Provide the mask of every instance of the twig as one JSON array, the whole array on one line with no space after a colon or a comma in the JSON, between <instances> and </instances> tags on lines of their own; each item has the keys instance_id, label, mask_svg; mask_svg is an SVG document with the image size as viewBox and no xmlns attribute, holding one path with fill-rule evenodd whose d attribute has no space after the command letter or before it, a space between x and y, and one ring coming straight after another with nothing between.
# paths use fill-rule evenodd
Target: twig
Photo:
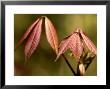
<instances>
[{"instance_id":1,"label":"twig","mask_svg":"<svg viewBox=\"0 0 110 89\"><path fill-rule=\"evenodd\" d=\"M74 70L71 66L69 62L68 61L68 60L63 53L62 55L66 62L68 66L74 75L76 76L76 74Z\"/></svg>"}]
</instances>

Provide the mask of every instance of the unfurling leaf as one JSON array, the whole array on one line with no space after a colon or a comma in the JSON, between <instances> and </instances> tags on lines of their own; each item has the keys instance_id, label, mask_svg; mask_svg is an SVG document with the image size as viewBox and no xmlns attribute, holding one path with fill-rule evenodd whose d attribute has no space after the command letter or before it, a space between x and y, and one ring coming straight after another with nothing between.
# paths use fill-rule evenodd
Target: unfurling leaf
<instances>
[{"instance_id":1,"label":"unfurling leaf","mask_svg":"<svg viewBox=\"0 0 110 89\"><path fill-rule=\"evenodd\" d=\"M68 51L66 50L70 47L68 46L70 42L69 36L70 37L69 35L68 37L64 38L61 42L59 46L59 51L57 57L55 61L57 61L57 60L61 54L62 54L66 51Z\"/></svg>"},{"instance_id":2,"label":"unfurling leaf","mask_svg":"<svg viewBox=\"0 0 110 89\"><path fill-rule=\"evenodd\" d=\"M80 66L79 67L80 75L84 75L85 73L85 67L82 63L78 65Z\"/></svg>"},{"instance_id":3,"label":"unfurling leaf","mask_svg":"<svg viewBox=\"0 0 110 89\"><path fill-rule=\"evenodd\" d=\"M25 54L25 59L31 58L30 57L35 50L38 45L39 41L40 41L40 37L42 29L42 20L41 18L39 22L38 20L38 22L33 30L33 32L31 33L29 38L28 39L27 43L26 43L24 52Z\"/></svg>"},{"instance_id":4,"label":"unfurling leaf","mask_svg":"<svg viewBox=\"0 0 110 89\"><path fill-rule=\"evenodd\" d=\"M19 46L19 45L23 44L22 43L32 31L41 18L40 18L36 20L27 30L18 42L15 48L16 50Z\"/></svg>"},{"instance_id":5,"label":"unfurling leaf","mask_svg":"<svg viewBox=\"0 0 110 89\"><path fill-rule=\"evenodd\" d=\"M46 17L45 18L45 30L47 39L52 48L55 50L56 54L58 54L58 40L56 31L54 26L50 20Z\"/></svg>"},{"instance_id":6,"label":"unfurling leaf","mask_svg":"<svg viewBox=\"0 0 110 89\"><path fill-rule=\"evenodd\" d=\"M78 60L80 59L80 57L82 54L83 49L82 44L80 40L79 34L78 33L74 33L69 36L63 39L60 44L59 48L59 52L56 59L57 60L61 54L62 54L66 51L68 50L66 49L70 49L72 52L75 58Z\"/></svg>"},{"instance_id":7,"label":"unfurling leaf","mask_svg":"<svg viewBox=\"0 0 110 89\"><path fill-rule=\"evenodd\" d=\"M71 40L69 44L69 47L71 51L72 51L75 58L79 61L80 58L82 54L83 49L81 41L78 33L74 33L71 38Z\"/></svg>"},{"instance_id":8,"label":"unfurling leaf","mask_svg":"<svg viewBox=\"0 0 110 89\"><path fill-rule=\"evenodd\" d=\"M94 44L82 31L81 29L80 32L80 33L82 37L84 42L89 50L95 54L97 54L97 50L95 45Z\"/></svg>"},{"instance_id":9,"label":"unfurling leaf","mask_svg":"<svg viewBox=\"0 0 110 89\"><path fill-rule=\"evenodd\" d=\"M38 42L39 44L42 28L42 23L43 25L42 21L44 21L43 19L45 18L45 29L47 39L49 43L56 53L57 55L58 53L58 40L56 31L54 25L52 23L47 17L43 16L41 17L34 22L24 34L23 36L17 44L15 48L15 49L18 48L19 45L28 37L27 43L26 43L24 52L26 61L29 57L30 59L30 57L33 53L38 45Z\"/></svg>"},{"instance_id":10,"label":"unfurling leaf","mask_svg":"<svg viewBox=\"0 0 110 89\"><path fill-rule=\"evenodd\" d=\"M77 28L75 32L74 32L70 35L62 40L59 46L59 49L57 57L55 61L59 58L59 56L69 49L71 50L74 56L77 60L78 62L83 52L84 47L84 43L81 41L84 41L89 50L95 54L96 54L96 48L92 41L85 35L84 34L80 28Z\"/></svg>"}]
</instances>

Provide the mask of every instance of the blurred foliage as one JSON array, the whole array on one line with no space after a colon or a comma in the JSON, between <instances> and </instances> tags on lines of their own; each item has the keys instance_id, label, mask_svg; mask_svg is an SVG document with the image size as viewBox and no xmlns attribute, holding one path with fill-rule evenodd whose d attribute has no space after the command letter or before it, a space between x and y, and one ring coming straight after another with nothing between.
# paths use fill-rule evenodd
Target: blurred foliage
<instances>
[{"instance_id":1,"label":"blurred foliage","mask_svg":"<svg viewBox=\"0 0 110 89\"><path fill-rule=\"evenodd\" d=\"M52 49L47 41L45 33L45 30L42 30L42 33L40 42L36 50L28 61L25 64L24 52L24 48L27 38L23 43L14 53L14 60L15 66L14 71L15 69L15 75L34 76L38 76L36 75L43 76L73 76L72 72L71 71L67 65L65 61L62 57L59 58L57 62L54 62L56 55L54 51ZM69 35L72 32L78 27L81 27L83 30L94 43L96 46L97 44L97 15L95 14L15 14L14 17L14 47L27 29L35 20L41 16L46 16L51 20L55 27L58 35L59 40L59 44L60 42L64 37ZM88 76L96 76L97 74L97 62L96 57L92 62L87 70L85 75ZM65 54L68 59L68 60L72 66L75 70L76 71L77 64L76 60L72 57L70 57L70 54L71 53L67 52Z\"/></svg>"}]
</instances>

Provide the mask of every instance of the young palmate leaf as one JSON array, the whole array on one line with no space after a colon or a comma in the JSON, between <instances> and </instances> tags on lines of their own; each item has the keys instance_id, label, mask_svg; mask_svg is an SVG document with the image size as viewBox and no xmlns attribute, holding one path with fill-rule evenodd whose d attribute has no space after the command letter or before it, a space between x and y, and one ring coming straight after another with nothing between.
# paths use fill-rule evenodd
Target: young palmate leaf
<instances>
[{"instance_id":1,"label":"young palmate leaf","mask_svg":"<svg viewBox=\"0 0 110 89\"><path fill-rule=\"evenodd\" d=\"M32 54L35 50L38 45L40 38L42 27L42 17L41 17L37 19L28 29L21 38L18 42L15 48L15 49L19 47L20 43L21 45L23 41L29 36L28 40L25 46L24 52L25 56L25 60L29 59Z\"/></svg>"},{"instance_id":2,"label":"young palmate leaf","mask_svg":"<svg viewBox=\"0 0 110 89\"><path fill-rule=\"evenodd\" d=\"M45 18L45 30L47 39L53 49L55 50L56 54L58 54L58 40L56 31L54 26L50 20L46 17Z\"/></svg>"},{"instance_id":3,"label":"young palmate leaf","mask_svg":"<svg viewBox=\"0 0 110 89\"><path fill-rule=\"evenodd\" d=\"M88 49L95 54L97 54L97 52L96 47L90 39L81 31L81 35Z\"/></svg>"},{"instance_id":4,"label":"young palmate leaf","mask_svg":"<svg viewBox=\"0 0 110 89\"><path fill-rule=\"evenodd\" d=\"M67 36L69 37L64 38L61 42L59 46L59 51L57 57L55 61L57 61L57 60L61 54L65 53L65 51L67 51L69 47L69 44L71 40L68 38L71 36Z\"/></svg>"},{"instance_id":5,"label":"young palmate leaf","mask_svg":"<svg viewBox=\"0 0 110 89\"><path fill-rule=\"evenodd\" d=\"M76 32L80 33L80 35L88 49L95 54L97 54L97 50L95 45L94 44L84 33L81 28L77 28L76 31Z\"/></svg>"},{"instance_id":6,"label":"young palmate leaf","mask_svg":"<svg viewBox=\"0 0 110 89\"><path fill-rule=\"evenodd\" d=\"M82 54L84 47L85 44L89 50L95 54L97 54L95 45L93 43L82 31L80 28L77 28L75 32L74 32L69 36L63 39L60 44L59 47L59 51L57 57L55 61L59 58L59 56L69 49L71 50L75 58L79 61L80 58ZM82 42L83 40L84 42L85 43Z\"/></svg>"},{"instance_id":7,"label":"young palmate leaf","mask_svg":"<svg viewBox=\"0 0 110 89\"><path fill-rule=\"evenodd\" d=\"M82 45L79 34L78 33L74 33L71 38L71 42L69 43L69 47L73 54L75 58L79 61L80 57L81 57L83 49Z\"/></svg>"},{"instance_id":8,"label":"young palmate leaf","mask_svg":"<svg viewBox=\"0 0 110 89\"><path fill-rule=\"evenodd\" d=\"M73 52L74 57L78 60L79 60L83 50L81 41L80 40L79 34L78 33L75 33L71 34L71 35L67 37L62 40L59 46L59 52L55 61L59 58L59 56L69 49Z\"/></svg>"},{"instance_id":9,"label":"young palmate leaf","mask_svg":"<svg viewBox=\"0 0 110 89\"><path fill-rule=\"evenodd\" d=\"M16 50L19 46L19 45L23 44L22 43L32 31L37 23L38 23L41 18L40 18L36 20L27 30L18 42L15 48Z\"/></svg>"},{"instance_id":10,"label":"young palmate leaf","mask_svg":"<svg viewBox=\"0 0 110 89\"><path fill-rule=\"evenodd\" d=\"M24 51L25 55L25 59L31 58L30 57L35 50L38 45L39 41L40 41L40 37L42 28L42 18L38 23L33 30L33 32L31 33L29 38L25 46L25 50Z\"/></svg>"},{"instance_id":11,"label":"young palmate leaf","mask_svg":"<svg viewBox=\"0 0 110 89\"><path fill-rule=\"evenodd\" d=\"M21 43L28 37L29 37L26 43L24 52L25 56L25 60L29 59L36 49L40 40L41 33L42 31L42 25L44 20L45 22L45 30L47 39L49 43L53 49L56 53L57 55L58 53L58 39L57 34L55 28L52 23L47 17L43 16L39 18L28 28L28 29L24 34L22 38L21 36L21 38L17 44L15 48L15 49L18 48ZM42 19L46 18L45 19L45 20Z\"/></svg>"}]
</instances>

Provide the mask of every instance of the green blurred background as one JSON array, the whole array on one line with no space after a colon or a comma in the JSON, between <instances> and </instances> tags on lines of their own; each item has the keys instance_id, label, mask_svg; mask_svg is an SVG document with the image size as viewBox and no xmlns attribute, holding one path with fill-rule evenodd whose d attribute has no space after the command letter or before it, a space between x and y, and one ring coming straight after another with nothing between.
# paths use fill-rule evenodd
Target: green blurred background
<instances>
[{"instance_id":1,"label":"green blurred background","mask_svg":"<svg viewBox=\"0 0 110 89\"><path fill-rule=\"evenodd\" d=\"M27 39L24 41L14 53L14 66L15 64L14 71L14 75L21 76L73 76L73 74L67 65L64 59L61 56L57 62L54 62L56 55L54 51L52 49L47 41L45 33L45 30L42 30L42 33L40 42L36 50L28 61L25 63L24 51L24 47L27 40ZM14 47L27 29L35 20L41 16L46 16L51 20L55 27L58 35L59 40L59 44L60 42L64 37L69 35L72 32L78 27L82 28L83 30L94 43L97 47L97 15L95 14L15 14L14 17ZM85 74L85 76L96 76L97 74L97 61L98 60L94 59L87 70ZM74 58L69 56L69 52L66 52L65 54L68 59L69 63L71 64L75 71L76 71L77 66L76 61Z\"/></svg>"}]
</instances>

